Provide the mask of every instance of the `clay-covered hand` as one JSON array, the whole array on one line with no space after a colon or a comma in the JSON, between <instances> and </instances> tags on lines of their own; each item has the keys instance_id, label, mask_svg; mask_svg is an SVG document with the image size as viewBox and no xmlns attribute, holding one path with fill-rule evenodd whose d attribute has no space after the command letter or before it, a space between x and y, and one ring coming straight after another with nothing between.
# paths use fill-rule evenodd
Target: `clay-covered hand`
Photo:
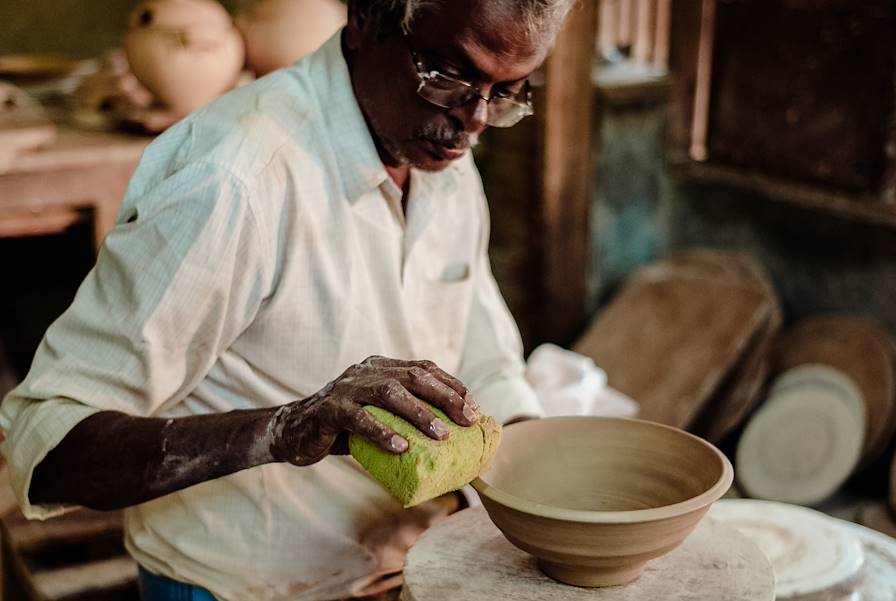
<instances>
[{"instance_id":1,"label":"clay-covered hand","mask_svg":"<svg viewBox=\"0 0 896 601\"><path fill-rule=\"evenodd\" d=\"M330 454L348 453L347 434L354 433L367 438L387 452L400 453L407 449L407 441L363 409L365 405L379 406L403 418L433 439L442 440L448 436L447 426L425 406L424 402L439 408L459 426L475 425L479 417L479 408L460 381L442 370L430 361L406 361L375 356L348 368L343 374L312 396L280 407L274 415L271 425L271 453L276 460L299 465L310 465Z\"/></svg>"}]
</instances>

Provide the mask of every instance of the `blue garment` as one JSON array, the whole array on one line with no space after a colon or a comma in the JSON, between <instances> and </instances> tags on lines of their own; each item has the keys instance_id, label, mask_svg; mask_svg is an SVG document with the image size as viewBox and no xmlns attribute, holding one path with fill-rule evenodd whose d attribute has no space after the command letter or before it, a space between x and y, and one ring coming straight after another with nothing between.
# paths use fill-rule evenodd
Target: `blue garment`
<instances>
[{"instance_id":1,"label":"blue garment","mask_svg":"<svg viewBox=\"0 0 896 601\"><path fill-rule=\"evenodd\" d=\"M154 575L140 567L139 572L138 585L142 601L216 601L215 597L206 589L178 582L166 577Z\"/></svg>"}]
</instances>

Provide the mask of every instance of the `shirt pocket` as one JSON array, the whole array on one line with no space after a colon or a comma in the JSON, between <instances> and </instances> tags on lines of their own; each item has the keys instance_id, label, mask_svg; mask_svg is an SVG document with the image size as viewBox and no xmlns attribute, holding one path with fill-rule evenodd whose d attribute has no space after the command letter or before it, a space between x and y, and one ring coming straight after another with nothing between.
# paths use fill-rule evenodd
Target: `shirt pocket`
<instances>
[{"instance_id":1,"label":"shirt pocket","mask_svg":"<svg viewBox=\"0 0 896 601\"><path fill-rule=\"evenodd\" d=\"M444 370L455 373L461 362L464 340L466 335L473 291L473 280L470 263L465 261L456 261L435 267L423 278L419 311L415 336L420 357L432 360Z\"/></svg>"}]
</instances>

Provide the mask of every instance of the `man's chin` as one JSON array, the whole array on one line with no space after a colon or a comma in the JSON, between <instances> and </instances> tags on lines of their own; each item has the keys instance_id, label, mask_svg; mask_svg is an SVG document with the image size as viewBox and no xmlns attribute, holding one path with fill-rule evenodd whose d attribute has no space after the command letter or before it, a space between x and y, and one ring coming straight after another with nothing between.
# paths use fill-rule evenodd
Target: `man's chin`
<instances>
[{"instance_id":1,"label":"man's chin","mask_svg":"<svg viewBox=\"0 0 896 601\"><path fill-rule=\"evenodd\" d=\"M424 159L419 161L415 161L411 163L414 168L422 171L433 172L438 172L444 170L456 160L444 160Z\"/></svg>"},{"instance_id":2,"label":"man's chin","mask_svg":"<svg viewBox=\"0 0 896 601\"><path fill-rule=\"evenodd\" d=\"M440 171L445 169L452 163L458 160L464 156L469 152L469 148L451 148L442 146L435 143L423 140L420 146L420 152L411 163L415 168L426 171Z\"/></svg>"}]
</instances>

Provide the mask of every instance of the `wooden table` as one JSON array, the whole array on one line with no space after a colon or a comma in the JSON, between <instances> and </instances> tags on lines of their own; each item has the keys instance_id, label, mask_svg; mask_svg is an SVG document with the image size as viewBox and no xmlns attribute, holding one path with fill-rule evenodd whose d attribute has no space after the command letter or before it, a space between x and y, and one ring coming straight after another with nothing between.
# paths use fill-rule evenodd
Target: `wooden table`
<instances>
[{"instance_id":1,"label":"wooden table","mask_svg":"<svg viewBox=\"0 0 896 601\"><path fill-rule=\"evenodd\" d=\"M129 180L145 148L153 138L112 132L91 132L60 125L58 139L48 147L20 154L10 164L0 167L0 237L33 236L59 233L75 223L87 220L92 222L95 244L97 248L113 225Z\"/></svg>"}]
</instances>

